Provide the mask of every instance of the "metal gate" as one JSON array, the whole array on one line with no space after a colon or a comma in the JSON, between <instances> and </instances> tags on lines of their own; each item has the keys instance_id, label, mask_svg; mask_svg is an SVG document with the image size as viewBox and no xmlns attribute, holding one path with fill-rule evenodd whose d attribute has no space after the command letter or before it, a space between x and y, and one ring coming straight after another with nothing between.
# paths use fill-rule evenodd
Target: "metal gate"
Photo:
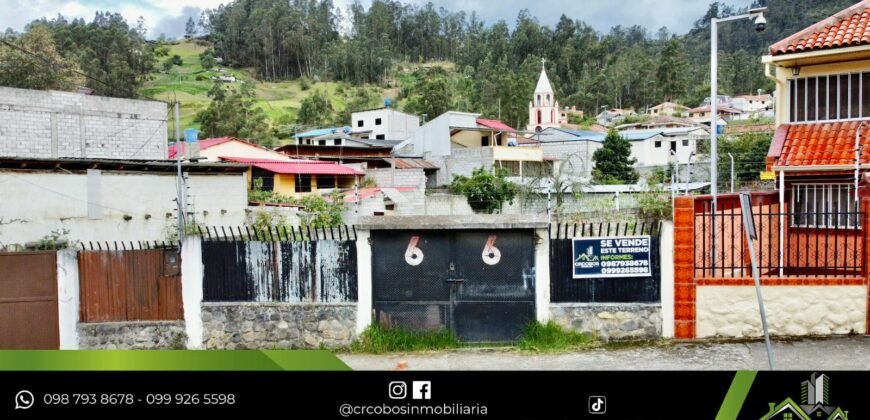
<instances>
[{"instance_id":1,"label":"metal gate","mask_svg":"<svg viewBox=\"0 0 870 420\"><path fill-rule=\"evenodd\" d=\"M496 231L464 230L448 231L372 231L373 279L373 304L377 322L384 326L398 326L415 330L449 329L461 340L471 342L513 341L519 338L525 326L534 319L535 305L534 231L530 230L500 230Z\"/></svg>"},{"instance_id":2,"label":"metal gate","mask_svg":"<svg viewBox=\"0 0 870 420\"><path fill-rule=\"evenodd\" d=\"M56 251L50 252L18 253L0 253L0 308L0 349L59 349L58 304L57 299Z\"/></svg>"}]
</instances>

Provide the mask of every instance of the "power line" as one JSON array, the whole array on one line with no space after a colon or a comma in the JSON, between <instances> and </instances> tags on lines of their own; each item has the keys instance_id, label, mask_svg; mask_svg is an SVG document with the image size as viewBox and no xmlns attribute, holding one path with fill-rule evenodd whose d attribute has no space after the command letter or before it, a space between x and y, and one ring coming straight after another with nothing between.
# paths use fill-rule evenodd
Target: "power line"
<instances>
[{"instance_id":1,"label":"power line","mask_svg":"<svg viewBox=\"0 0 870 420\"><path fill-rule=\"evenodd\" d=\"M167 111L167 114L164 120L161 121L161 122L154 131L144 143L129 157L126 159L133 159L144 147L148 145L160 129L162 126L165 130L167 126L167 122L171 111ZM178 154L178 149L177 152Z\"/></svg>"},{"instance_id":2,"label":"power line","mask_svg":"<svg viewBox=\"0 0 870 420\"><path fill-rule=\"evenodd\" d=\"M143 215L141 213L128 211L102 205L102 204L93 202L70 195L65 193L54 190L28 180L23 177L6 172L5 175L15 178L25 183L51 193L64 197L91 205L95 205L104 209L111 210L125 214Z\"/></svg>"}]
</instances>

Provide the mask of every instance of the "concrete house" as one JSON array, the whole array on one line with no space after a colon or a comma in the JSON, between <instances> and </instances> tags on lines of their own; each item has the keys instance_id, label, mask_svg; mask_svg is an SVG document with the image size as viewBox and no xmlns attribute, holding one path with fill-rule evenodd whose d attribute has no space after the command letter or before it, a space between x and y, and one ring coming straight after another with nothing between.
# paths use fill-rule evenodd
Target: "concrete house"
<instances>
[{"instance_id":1,"label":"concrete house","mask_svg":"<svg viewBox=\"0 0 870 420\"><path fill-rule=\"evenodd\" d=\"M648 109L648 114L654 117L663 116L674 116L681 117L686 114L689 109L688 107L675 103L671 102L664 102Z\"/></svg>"},{"instance_id":2,"label":"concrete house","mask_svg":"<svg viewBox=\"0 0 870 420\"><path fill-rule=\"evenodd\" d=\"M298 198L311 194L328 194L337 189L351 189L362 181L363 172L350 167L331 162L300 160L283 160L231 157L221 157L223 161L241 164L249 166L247 173L247 181L249 188L253 189L255 181L259 180L262 184L261 191L272 191L288 197Z\"/></svg>"},{"instance_id":3,"label":"concrete house","mask_svg":"<svg viewBox=\"0 0 870 420\"><path fill-rule=\"evenodd\" d=\"M200 140L196 142L186 142L182 143L182 159L194 159L200 162L221 162L221 157L228 156L246 158L280 160L291 161L290 157L261 146L233 137L223 137L219 138L212 138ZM176 159L177 145L174 144L168 147L168 159Z\"/></svg>"},{"instance_id":4,"label":"concrete house","mask_svg":"<svg viewBox=\"0 0 870 420\"><path fill-rule=\"evenodd\" d=\"M405 140L412 136L420 125L420 119L418 116L402 112L390 107L388 100L385 107L354 112L351 115L351 130L350 134L354 137L358 137L363 139L384 140Z\"/></svg>"},{"instance_id":5,"label":"concrete house","mask_svg":"<svg viewBox=\"0 0 870 420\"><path fill-rule=\"evenodd\" d=\"M520 147L510 139L516 139L516 131L500 121L481 119L479 114L452 111L448 111L420 127L411 138L397 145L394 150L398 156L423 158L439 167L434 184L438 186L450 184L454 174L469 176L478 167L490 168L494 166L507 167L519 175L524 169L539 168L544 164L542 148L533 145Z\"/></svg>"}]
</instances>

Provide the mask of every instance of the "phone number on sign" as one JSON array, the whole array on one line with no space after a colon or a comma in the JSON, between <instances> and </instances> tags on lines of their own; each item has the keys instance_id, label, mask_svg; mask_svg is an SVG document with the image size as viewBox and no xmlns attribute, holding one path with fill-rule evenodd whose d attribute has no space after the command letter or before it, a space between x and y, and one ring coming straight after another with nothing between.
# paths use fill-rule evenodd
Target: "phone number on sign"
<instances>
[{"instance_id":1,"label":"phone number on sign","mask_svg":"<svg viewBox=\"0 0 870 420\"><path fill-rule=\"evenodd\" d=\"M232 405L236 403L236 396L233 394L211 393L198 394L194 393L180 393L176 394L162 393L146 394L142 396L126 393L48 393L43 395L43 404L48 405L134 405L138 404L157 405Z\"/></svg>"}]
</instances>

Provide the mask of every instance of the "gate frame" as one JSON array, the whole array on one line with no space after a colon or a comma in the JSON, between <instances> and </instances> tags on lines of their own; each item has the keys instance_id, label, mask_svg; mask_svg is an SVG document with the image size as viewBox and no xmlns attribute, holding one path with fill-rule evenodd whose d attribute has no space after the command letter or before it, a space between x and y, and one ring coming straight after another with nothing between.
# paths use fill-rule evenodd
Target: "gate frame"
<instances>
[{"instance_id":1,"label":"gate frame","mask_svg":"<svg viewBox=\"0 0 870 420\"><path fill-rule=\"evenodd\" d=\"M372 324L374 316L373 300L372 247L371 231L392 230L396 231L421 230L534 230L535 298L535 314L537 322L546 323L549 319L550 292L549 247L549 223L545 215L498 215L478 214L469 216L375 216L361 217L357 224L357 242L358 289L357 312L358 310L356 333L361 334Z\"/></svg>"}]
</instances>

